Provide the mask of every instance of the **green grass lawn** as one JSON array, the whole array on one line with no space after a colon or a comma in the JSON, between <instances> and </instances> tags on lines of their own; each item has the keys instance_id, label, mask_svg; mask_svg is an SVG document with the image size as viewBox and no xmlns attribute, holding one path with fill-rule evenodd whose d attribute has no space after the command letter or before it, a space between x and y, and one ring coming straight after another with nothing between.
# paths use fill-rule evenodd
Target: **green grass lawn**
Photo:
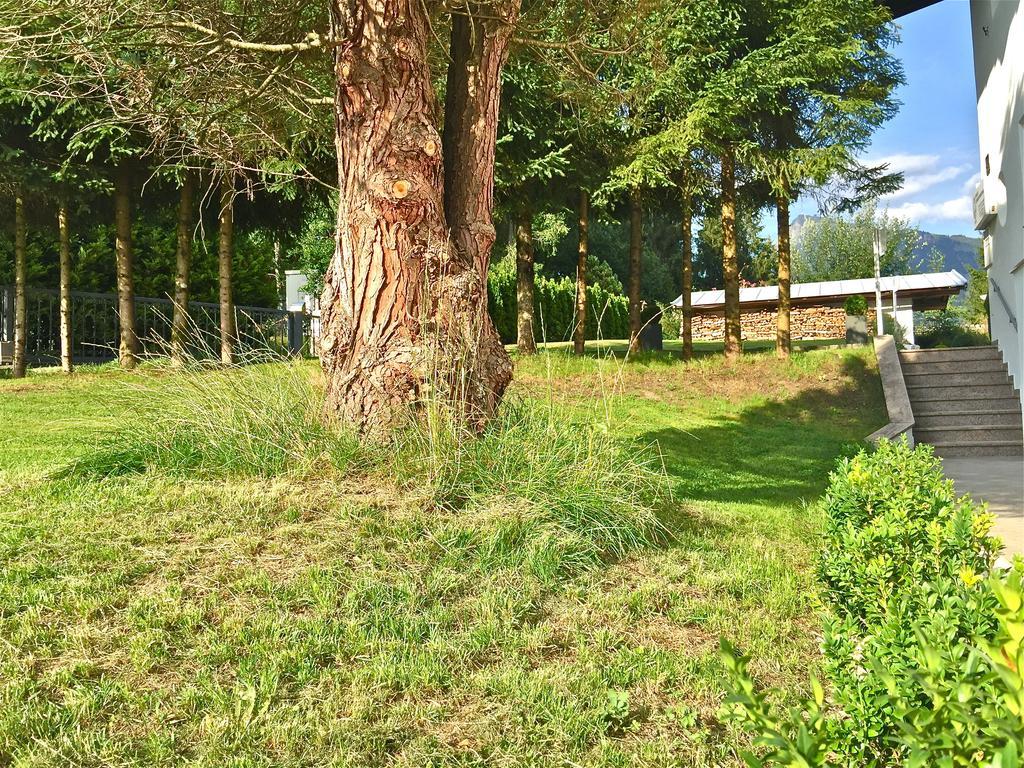
<instances>
[{"instance_id":1,"label":"green grass lawn","mask_svg":"<svg viewBox=\"0 0 1024 768\"><path fill-rule=\"evenodd\" d=\"M374 470L373 462L325 462L310 469L265 474L178 467L104 473L68 472L67 466L117 448L117 422L133 418L134 389L171 386L160 372L83 371L69 380L50 372L0 385L0 765L677 766L734 765L745 738L715 716L725 688L717 644L723 634L753 655L755 677L797 698L817 660L812 569L820 520L814 504L836 459L886 420L871 350L833 347L798 352L788 364L756 353L731 366L711 355L683 365L671 353L644 355L627 365L611 357L576 359L557 351L519 362L511 399L525 409L550 410L599 436L604 429L634 452L650 451L661 461L673 498L659 507L666 535L615 556L573 559L588 537L532 524L559 492L531 473L533 455L503 457L519 466L456 502L439 504L435 481ZM598 474L564 479L566 494L607 493Z\"/></svg>"}]
</instances>

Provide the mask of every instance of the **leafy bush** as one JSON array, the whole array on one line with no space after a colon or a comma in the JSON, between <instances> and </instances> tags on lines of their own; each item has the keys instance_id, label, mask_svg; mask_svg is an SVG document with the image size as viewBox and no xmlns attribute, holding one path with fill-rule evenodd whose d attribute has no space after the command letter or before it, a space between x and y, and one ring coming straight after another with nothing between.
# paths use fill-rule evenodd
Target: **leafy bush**
<instances>
[{"instance_id":1,"label":"leafy bush","mask_svg":"<svg viewBox=\"0 0 1024 768\"><path fill-rule=\"evenodd\" d=\"M1024 737L1024 684L1021 679L1021 640L1024 630L1021 583L1024 561L1018 560L1010 574L990 573L997 543L987 535L993 518L966 499L958 499L929 448L883 442L874 453L863 453L842 463L833 475L825 498L826 536L819 567L825 605L823 650L831 697L814 681L814 699L784 714L774 712L764 693L756 690L743 657L723 641L723 657L736 685L723 714L752 728L760 753L746 755L749 765L820 766L829 765L990 766L1001 768L1018 765L1018 745Z\"/></svg>"},{"instance_id":2,"label":"leafy bush","mask_svg":"<svg viewBox=\"0 0 1024 768\"><path fill-rule=\"evenodd\" d=\"M951 310L924 312L916 322L915 340L922 348L934 348L983 345L990 343L986 334L971 326L961 311Z\"/></svg>"},{"instance_id":3,"label":"leafy bush","mask_svg":"<svg viewBox=\"0 0 1024 768\"><path fill-rule=\"evenodd\" d=\"M851 295L844 301L844 309L846 314L850 316L867 316L868 305L866 299L860 295Z\"/></svg>"},{"instance_id":4,"label":"leafy bush","mask_svg":"<svg viewBox=\"0 0 1024 768\"><path fill-rule=\"evenodd\" d=\"M682 310L669 304L660 306L661 312L659 317L663 336L666 339L676 339L681 338Z\"/></svg>"},{"instance_id":5,"label":"leafy bush","mask_svg":"<svg viewBox=\"0 0 1024 768\"><path fill-rule=\"evenodd\" d=\"M992 542L984 536L990 525L990 517L978 511L967 497L957 498L951 481L943 477L940 463L926 446L912 451L905 442L882 442L873 453L862 453L841 462L832 477L824 499L826 545L822 553L818 570L827 602L842 609L865 626L872 626L891 607L890 601L912 586L958 575L962 567L984 572L993 554Z\"/></svg>"},{"instance_id":6,"label":"leafy bush","mask_svg":"<svg viewBox=\"0 0 1024 768\"><path fill-rule=\"evenodd\" d=\"M576 282L568 277L549 278L538 274L535 281L534 304L535 334L539 340L558 341L571 339L575 324ZM587 284L587 300L586 339L602 338L611 339L629 338L628 301L626 297L608 292L598 284ZM503 341L513 344L517 336L517 321L516 278L513 259L507 257L493 266L488 276L488 303L490 315Z\"/></svg>"}]
</instances>

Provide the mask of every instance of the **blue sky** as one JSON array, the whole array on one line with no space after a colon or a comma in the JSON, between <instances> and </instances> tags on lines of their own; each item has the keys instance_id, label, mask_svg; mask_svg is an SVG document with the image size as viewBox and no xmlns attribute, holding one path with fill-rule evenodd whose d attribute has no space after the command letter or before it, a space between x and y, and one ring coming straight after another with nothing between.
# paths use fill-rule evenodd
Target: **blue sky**
<instances>
[{"instance_id":1,"label":"blue sky","mask_svg":"<svg viewBox=\"0 0 1024 768\"><path fill-rule=\"evenodd\" d=\"M978 143L969 6L968 0L943 0L937 4L904 17L899 21L901 41L894 52L903 62L907 82L896 94L902 105L897 115L878 131L864 158L869 163L889 162L892 169L905 172L905 184L902 190L880 202L891 214L905 218L922 230L938 233L975 235L972 224L971 203L974 185L978 179ZM793 208L793 215L817 212L812 202L800 201Z\"/></svg>"}]
</instances>

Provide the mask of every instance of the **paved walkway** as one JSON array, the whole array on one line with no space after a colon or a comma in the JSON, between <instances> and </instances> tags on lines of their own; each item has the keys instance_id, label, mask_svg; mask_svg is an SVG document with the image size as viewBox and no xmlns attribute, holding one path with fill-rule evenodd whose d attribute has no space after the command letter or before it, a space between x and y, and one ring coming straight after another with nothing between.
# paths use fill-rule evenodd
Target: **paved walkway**
<instances>
[{"instance_id":1,"label":"paved walkway","mask_svg":"<svg viewBox=\"0 0 1024 768\"><path fill-rule=\"evenodd\" d=\"M942 459L946 476L954 480L957 491L962 494L968 494L977 501L988 501L989 511L998 517L992 533L1002 539L1007 554L1024 554L1024 457L987 456L989 457L952 458Z\"/></svg>"}]
</instances>

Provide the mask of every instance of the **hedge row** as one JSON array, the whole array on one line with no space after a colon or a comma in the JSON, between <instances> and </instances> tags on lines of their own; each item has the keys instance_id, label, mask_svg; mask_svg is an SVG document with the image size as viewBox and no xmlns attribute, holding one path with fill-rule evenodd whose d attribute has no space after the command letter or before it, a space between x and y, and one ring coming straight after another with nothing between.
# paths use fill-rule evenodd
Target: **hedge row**
<instances>
[{"instance_id":1,"label":"hedge row","mask_svg":"<svg viewBox=\"0 0 1024 768\"><path fill-rule=\"evenodd\" d=\"M574 280L568 277L550 278L539 275L535 280L534 303L535 335L538 341L565 341L571 339L576 320L576 285ZM588 285L587 293L586 339L620 339L629 338L628 298L609 292L597 285ZM504 343L514 343L517 338L517 314L516 281L514 271L494 270L488 276L488 298L490 315Z\"/></svg>"},{"instance_id":2,"label":"hedge row","mask_svg":"<svg viewBox=\"0 0 1024 768\"><path fill-rule=\"evenodd\" d=\"M880 444L876 451L845 460L833 474L825 499L826 532L818 570L824 606L823 655L828 688L814 683L815 698L790 712L777 713L751 681L745 659L723 642L723 656L732 674L736 691L725 700L724 717L744 723L755 735L755 751L745 756L750 766L972 766L1002 768L1021 765L1024 736L1024 560L1019 558L1007 571L993 568L998 544L988 534L994 518L965 497L958 498L928 446L911 449L902 442Z\"/></svg>"}]
</instances>

